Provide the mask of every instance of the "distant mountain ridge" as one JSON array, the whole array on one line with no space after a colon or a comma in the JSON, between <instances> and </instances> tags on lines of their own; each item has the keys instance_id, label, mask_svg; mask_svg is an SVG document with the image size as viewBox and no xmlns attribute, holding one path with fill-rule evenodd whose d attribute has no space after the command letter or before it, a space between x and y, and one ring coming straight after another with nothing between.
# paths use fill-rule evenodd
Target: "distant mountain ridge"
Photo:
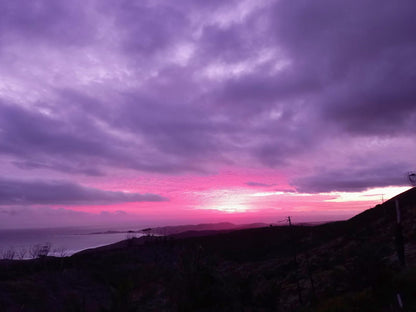
<instances>
[{"instance_id":1,"label":"distant mountain ridge","mask_svg":"<svg viewBox=\"0 0 416 312\"><path fill-rule=\"evenodd\" d=\"M195 231L209 231L228 230L245 229L249 228L264 227L269 225L265 223L238 224L234 224L229 222L222 222L218 223L205 223L193 225L186 225L170 226L156 227L147 232L153 234L168 235L177 234L182 232Z\"/></svg>"}]
</instances>

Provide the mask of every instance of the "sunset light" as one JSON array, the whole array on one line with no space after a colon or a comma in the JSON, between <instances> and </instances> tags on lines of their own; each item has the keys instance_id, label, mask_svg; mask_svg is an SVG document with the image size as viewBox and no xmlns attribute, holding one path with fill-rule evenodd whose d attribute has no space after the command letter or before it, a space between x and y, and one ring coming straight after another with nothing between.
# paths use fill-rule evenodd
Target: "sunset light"
<instances>
[{"instance_id":1,"label":"sunset light","mask_svg":"<svg viewBox=\"0 0 416 312\"><path fill-rule=\"evenodd\" d=\"M330 12L307 3L292 5L289 1L191 2L161 2L57 1L52 4L42 0L26 4L1 1L0 52L0 152L1 163L0 227L9 228L76 226L82 224L139 223L143 226L153 224L234 220L273 222L280 215L293 215L298 221L314 219L344 219L380 203L410 187L405 173L415 170L413 77L408 64L413 64L413 32L405 31L414 19L398 14L387 14L402 8L386 9L369 22L366 9L358 10L351 25L349 12L356 12L352 4L343 4L347 9L335 10L334 18L322 19ZM390 39L379 40L387 31Z\"/></svg>"},{"instance_id":2,"label":"sunset light","mask_svg":"<svg viewBox=\"0 0 416 312\"><path fill-rule=\"evenodd\" d=\"M203 198L203 203L200 208L205 209L211 209L229 213L233 213L237 212L239 213L248 211L256 208L250 202L250 195L246 192L239 190L234 191L224 190L214 190L205 195L201 194Z\"/></svg>"},{"instance_id":3,"label":"sunset light","mask_svg":"<svg viewBox=\"0 0 416 312\"><path fill-rule=\"evenodd\" d=\"M192 312L251 311L255 312L416 311L416 0L0 0L0 311L75 311L94 312L107 311Z\"/></svg>"}]
</instances>

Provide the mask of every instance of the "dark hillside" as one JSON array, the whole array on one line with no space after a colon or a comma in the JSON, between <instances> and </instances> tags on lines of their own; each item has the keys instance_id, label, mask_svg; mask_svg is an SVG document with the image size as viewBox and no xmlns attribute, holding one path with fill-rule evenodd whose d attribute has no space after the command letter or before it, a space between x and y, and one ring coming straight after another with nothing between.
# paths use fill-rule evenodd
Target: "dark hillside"
<instances>
[{"instance_id":1,"label":"dark hillside","mask_svg":"<svg viewBox=\"0 0 416 312\"><path fill-rule=\"evenodd\" d=\"M384 203L366 211L348 220L313 226L277 226L239 230L187 232L166 237L142 237L87 251L65 258L48 258L20 261L1 261L0 266L0 305L4 311L326 311L416 311L416 226L416 189L413 188ZM402 234L404 238L406 267L402 266L397 256L397 229L395 199L399 201L402 220ZM398 292L404 303L404 309L400 310L397 301Z\"/></svg>"}]
</instances>

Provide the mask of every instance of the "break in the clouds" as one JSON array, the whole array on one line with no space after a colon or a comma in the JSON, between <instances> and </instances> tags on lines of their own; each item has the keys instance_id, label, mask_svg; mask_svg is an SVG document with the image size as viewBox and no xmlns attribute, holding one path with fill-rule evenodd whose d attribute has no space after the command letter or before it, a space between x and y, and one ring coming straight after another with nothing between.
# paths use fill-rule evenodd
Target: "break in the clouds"
<instances>
[{"instance_id":1,"label":"break in the clouds","mask_svg":"<svg viewBox=\"0 0 416 312\"><path fill-rule=\"evenodd\" d=\"M286 183L283 188L291 186L301 192L358 191L378 186L405 185L404 172L414 169L416 110L416 79L415 2L410 0L398 1L269 0L219 1L46 1L0 0L0 151L2 175L16 178L67 180L74 196L41 199L48 203L70 201L127 201L161 197L140 194L148 192L168 197L170 180L180 177L217 177L220 185L224 169L242 177L242 172L253 170L268 176L267 183L253 182L257 177L245 176L233 186L263 186ZM134 195L101 190L101 186L110 184L118 190L134 184L142 187L133 190ZM37 184L32 186L40 195L50 184ZM96 186L95 190L76 186L84 181ZM35 192L29 191L28 203L35 201ZM215 186L201 183L198 188L207 189ZM184 188L183 199L190 194ZM12 200L5 194L2 201ZM204 203L192 203L196 208Z\"/></svg>"},{"instance_id":2,"label":"break in the clouds","mask_svg":"<svg viewBox=\"0 0 416 312\"><path fill-rule=\"evenodd\" d=\"M127 193L123 192L105 191L93 188L81 186L70 182L54 181L20 181L0 179L0 205L104 205L128 202L157 202L168 200L160 195L152 194Z\"/></svg>"}]
</instances>

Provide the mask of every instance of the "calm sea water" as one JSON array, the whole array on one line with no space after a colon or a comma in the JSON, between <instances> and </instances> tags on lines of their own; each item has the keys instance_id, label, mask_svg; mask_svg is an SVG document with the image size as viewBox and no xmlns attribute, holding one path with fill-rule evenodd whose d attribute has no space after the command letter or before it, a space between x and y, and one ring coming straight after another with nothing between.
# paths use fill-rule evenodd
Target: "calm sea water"
<instances>
[{"instance_id":1,"label":"calm sea water","mask_svg":"<svg viewBox=\"0 0 416 312\"><path fill-rule=\"evenodd\" d=\"M17 253L22 250L28 250L35 245L39 244L43 245L47 243L51 243L51 255L61 256L64 255L68 256L85 249L97 247L114 243L123 240L127 239L127 233L103 233L112 230L117 230L113 229L92 227L85 227L81 228L60 228L38 229L27 229L5 230L0 230L0 258L2 258L3 253L8 250L13 249ZM142 236L136 232L134 235L137 237ZM30 257L28 252L24 258ZM99 234L92 234L94 233L101 233Z\"/></svg>"}]
</instances>

